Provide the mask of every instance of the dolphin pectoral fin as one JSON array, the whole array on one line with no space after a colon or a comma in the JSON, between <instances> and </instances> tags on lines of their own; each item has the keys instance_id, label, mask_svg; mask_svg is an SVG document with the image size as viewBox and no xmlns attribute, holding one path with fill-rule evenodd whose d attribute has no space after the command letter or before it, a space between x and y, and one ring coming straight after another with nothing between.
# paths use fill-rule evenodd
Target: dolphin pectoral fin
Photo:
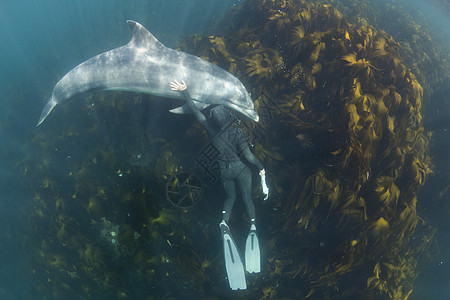
<instances>
[{"instance_id":1,"label":"dolphin pectoral fin","mask_svg":"<svg viewBox=\"0 0 450 300\"><path fill-rule=\"evenodd\" d=\"M187 104L182 105L182 106L169 110L171 113L180 114L188 114L192 113ZM200 110L202 110L210 106L210 104L197 102L196 101L195 106Z\"/></svg>"},{"instance_id":2,"label":"dolphin pectoral fin","mask_svg":"<svg viewBox=\"0 0 450 300\"><path fill-rule=\"evenodd\" d=\"M43 109L41 115L37 124L36 127L40 125L46 118L50 113L55 106L56 106L57 102L52 99L54 98L51 97Z\"/></svg>"},{"instance_id":3,"label":"dolphin pectoral fin","mask_svg":"<svg viewBox=\"0 0 450 300\"><path fill-rule=\"evenodd\" d=\"M171 113L180 114L185 114L190 113L190 111L186 104L185 105L169 110Z\"/></svg>"}]
</instances>

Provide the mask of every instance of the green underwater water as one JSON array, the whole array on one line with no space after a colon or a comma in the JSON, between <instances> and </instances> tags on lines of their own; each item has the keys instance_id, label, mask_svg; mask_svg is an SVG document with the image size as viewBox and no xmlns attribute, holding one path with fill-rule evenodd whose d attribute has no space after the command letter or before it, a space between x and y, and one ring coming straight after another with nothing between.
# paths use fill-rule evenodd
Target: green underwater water
<instances>
[{"instance_id":1,"label":"green underwater water","mask_svg":"<svg viewBox=\"0 0 450 300\"><path fill-rule=\"evenodd\" d=\"M236 1L211 30L194 35L187 31L181 38L168 30L165 37L172 46L206 59L235 74L251 92L261 119L259 124L243 119L235 124L247 133L254 152L264 164L272 194L269 201L265 203L255 175L253 193L262 252L262 273L247 276L248 290L235 292L228 289L219 230L223 191L217 179L207 175L195 160L208 142L202 129L191 116L174 115L168 112L177 101L124 92L98 91L80 96L57 108L40 128L32 128L43 100L31 110L24 111L23 117L33 121L17 121L17 112L34 94L49 95L52 83L29 90L24 82L9 87L7 94L12 104L2 103L1 135L2 189L1 205L3 230L0 237L6 248L2 250L1 293L5 298L40 299L392 299L442 299L448 286L448 242L445 237L445 224L449 211L449 164L443 149L448 146L447 128L449 111L448 89L449 83L448 49L422 20L395 2L345 1ZM195 173L202 183L203 194L199 204L189 209L177 209L166 198L167 183L173 174ZM230 225L238 245L244 245L249 219L239 198L233 210ZM95 54L120 45L116 35L107 45L89 42ZM86 52L73 63L54 56L68 69L90 56ZM54 83L64 73L54 62L50 74L60 74L49 80ZM430 290L433 273L442 285Z\"/></svg>"}]
</instances>

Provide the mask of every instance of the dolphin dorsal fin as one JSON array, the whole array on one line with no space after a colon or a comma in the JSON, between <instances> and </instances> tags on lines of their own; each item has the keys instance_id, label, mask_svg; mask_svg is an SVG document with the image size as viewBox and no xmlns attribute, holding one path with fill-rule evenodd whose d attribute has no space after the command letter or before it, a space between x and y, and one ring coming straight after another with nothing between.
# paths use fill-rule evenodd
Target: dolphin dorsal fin
<instances>
[{"instance_id":1,"label":"dolphin dorsal fin","mask_svg":"<svg viewBox=\"0 0 450 300\"><path fill-rule=\"evenodd\" d=\"M128 45L138 48L148 48L148 49L164 47L164 45L157 40L146 28L139 23L131 20L127 20L128 25L129 25L132 32L132 37Z\"/></svg>"}]
</instances>

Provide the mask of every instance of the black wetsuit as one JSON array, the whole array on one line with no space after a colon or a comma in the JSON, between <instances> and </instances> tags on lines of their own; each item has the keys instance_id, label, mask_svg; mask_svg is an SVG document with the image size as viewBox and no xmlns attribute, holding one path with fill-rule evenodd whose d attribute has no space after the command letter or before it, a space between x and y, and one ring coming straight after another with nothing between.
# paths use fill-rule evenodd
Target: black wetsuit
<instances>
[{"instance_id":1,"label":"black wetsuit","mask_svg":"<svg viewBox=\"0 0 450 300\"><path fill-rule=\"evenodd\" d=\"M260 161L256 158L250 150L247 143L247 138L241 129L230 126L230 123L224 124L221 128L205 117L202 112L195 107L191 98L187 90L182 91L188 106L196 118L206 130L211 141L215 147L219 152L220 177L227 196L223 208L223 218L227 223L236 198L236 184L238 185L249 216L253 223L255 219L255 207L251 196L252 184L252 175L249 167L241 161L240 157L244 157L249 163L262 170L263 166Z\"/></svg>"}]
</instances>

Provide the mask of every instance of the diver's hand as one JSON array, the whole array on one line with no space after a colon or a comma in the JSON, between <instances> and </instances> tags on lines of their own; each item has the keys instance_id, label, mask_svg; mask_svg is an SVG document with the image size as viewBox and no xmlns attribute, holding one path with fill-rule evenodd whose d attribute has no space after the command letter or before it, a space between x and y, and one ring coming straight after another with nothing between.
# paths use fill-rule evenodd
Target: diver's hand
<instances>
[{"instance_id":1,"label":"diver's hand","mask_svg":"<svg viewBox=\"0 0 450 300\"><path fill-rule=\"evenodd\" d=\"M265 169L262 169L259 173L260 176L264 176L266 174Z\"/></svg>"},{"instance_id":2,"label":"diver's hand","mask_svg":"<svg viewBox=\"0 0 450 300\"><path fill-rule=\"evenodd\" d=\"M187 89L187 86L183 79L181 82L181 83L176 80L175 80L170 83L170 85L172 90L175 91L183 91Z\"/></svg>"}]
</instances>

